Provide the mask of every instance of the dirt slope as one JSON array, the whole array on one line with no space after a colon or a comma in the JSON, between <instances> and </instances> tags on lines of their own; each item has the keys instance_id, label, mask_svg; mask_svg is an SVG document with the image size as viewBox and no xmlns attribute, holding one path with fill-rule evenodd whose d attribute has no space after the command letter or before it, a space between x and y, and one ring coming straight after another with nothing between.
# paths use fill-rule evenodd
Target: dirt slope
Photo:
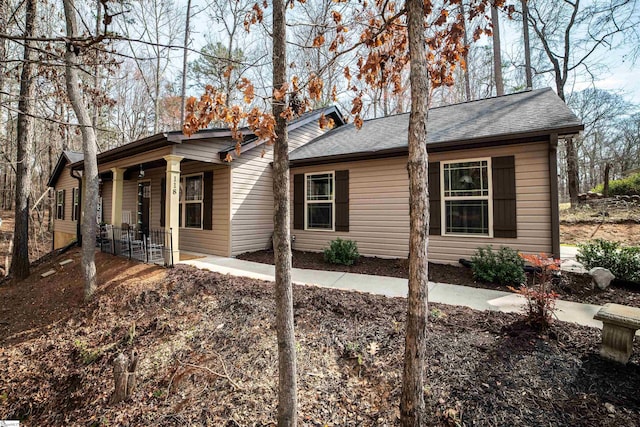
<instances>
[{"instance_id":1,"label":"dirt slope","mask_svg":"<svg viewBox=\"0 0 640 427\"><path fill-rule=\"evenodd\" d=\"M185 267L165 270L98 254L101 287L94 301L84 305L77 261L49 280L36 277L25 283L0 286L0 300L5 302L0 319L4 324L0 337L0 419L22 419L22 425L165 425L260 426L273 425L276 406L277 362L272 283L230 277ZM631 363L624 368L610 364L597 357L600 331L559 323L545 340L535 335L513 315L474 312L468 309L432 305L429 339L426 398L429 406L429 425L640 425L640 399L636 393L640 378L640 345L636 343ZM313 426L397 426L403 344L405 300L309 287L294 288L301 424ZM111 361L121 351L140 353L139 385L131 401L113 406L107 403L112 390ZM61 257L77 259L78 252Z\"/></svg>"}]
</instances>

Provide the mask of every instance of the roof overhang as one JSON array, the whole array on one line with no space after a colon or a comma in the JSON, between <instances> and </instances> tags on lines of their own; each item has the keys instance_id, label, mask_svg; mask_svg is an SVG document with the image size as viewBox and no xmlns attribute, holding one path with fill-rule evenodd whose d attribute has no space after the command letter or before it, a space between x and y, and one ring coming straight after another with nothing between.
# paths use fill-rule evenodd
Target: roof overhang
<instances>
[{"instance_id":1,"label":"roof overhang","mask_svg":"<svg viewBox=\"0 0 640 427\"><path fill-rule=\"evenodd\" d=\"M101 153L97 155L97 160L98 164L102 164L122 159L130 156L147 152L152 150L169 146L174 144L174 142L169 141L166 133L159 133L124 145ZM75 169L82 170L84 167L83 161L72 163L70 168Z\"/></svg>"},{"instance_id":2,"label":"roof overhang","mask_svg":"<svg viewBox=\"0 0 640 427\"><path fill-rule=\"evenodd\" d=\"M342 126L345 122L344 117L335 105L325 108L312 111L305 115L291 121L288 125L287 130L289 132L308 124L315 120L319 120L322 115L329 117L334 121L336 127ZM242 142L240 148L240 155L256 147L266 143L268 139L259 139L255 137ZM225 161L228 155L232 156L237 155L235 144L227 147L219 152L219 159ZM249 133L253 136L253 131Z\"/></svg>"},{"instance_id":3,"label":"roof overhang","mask_svg":"<svg viewBox=\"0 0 640 427\"><path fill-rule=\"evenodd\" d=\"M454 140L431 143L427 144L427 151L432 153L499 146L538 142L551 140L551 135L558 135L558 139L564 139L578 135L584 129L584 125L580 124L581 125L521 133L514 133L478 138L459 140ZM290 167L298 167L322 164L375 159L408 155L408 146L404 146L380 150L350 153L301 159L291 160Z\"/></svg>"}]
</instances>

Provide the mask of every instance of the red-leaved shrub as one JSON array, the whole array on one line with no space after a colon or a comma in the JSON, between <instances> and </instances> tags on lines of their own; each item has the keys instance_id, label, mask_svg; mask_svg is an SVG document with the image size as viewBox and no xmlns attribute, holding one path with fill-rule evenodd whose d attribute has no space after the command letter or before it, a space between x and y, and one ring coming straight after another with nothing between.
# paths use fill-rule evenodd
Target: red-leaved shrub
<instances>
[{"instance_id":1,"label":"red-leaved shrub","mask_svg":"<svg viewBox=\"0 0 640 427\"><path fill-rule=\"evenodd\" d=\"M560 269L560 260L549 257L542 252L540 255L533 255L519 254L525 261L535 269L532 280L531 285L523 285L518 289L508 287L513 291L525 297L527 301L526 315L530 324L542 330L548 329L552 323L558 294L552 290L552 282L554 273Z\"/></svg>"}]
</instances>

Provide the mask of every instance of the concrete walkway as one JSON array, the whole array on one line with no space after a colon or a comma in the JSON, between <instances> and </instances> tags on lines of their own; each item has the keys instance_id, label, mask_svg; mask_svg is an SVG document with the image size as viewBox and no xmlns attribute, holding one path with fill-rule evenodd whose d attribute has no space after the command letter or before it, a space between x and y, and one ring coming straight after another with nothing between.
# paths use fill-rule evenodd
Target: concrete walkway
<instances>
[{"instance_id":1,"label":"concrete walkway","mask_svg":"<svg viewBox=\"0 0 640 427\"><path fill-rule=\"evenodd\" d=\"M393 297L407 297L408 283L407 279L330 271L292 268L292 279L294 283L365 292ZM429 302L470 307L477 310L491 310L505 312L515 312L522 311L525 301L523 297L514 293L456 285L429 282ZM265 264L229 258L200 254L201 258L178 262L202 269L238 276L270 281L274 281L274 266ZM559 320L594 327L602 328L602 322L592 319L601 306L563 301L557 301L556 315Z\"/></svg>"}]
</instances>

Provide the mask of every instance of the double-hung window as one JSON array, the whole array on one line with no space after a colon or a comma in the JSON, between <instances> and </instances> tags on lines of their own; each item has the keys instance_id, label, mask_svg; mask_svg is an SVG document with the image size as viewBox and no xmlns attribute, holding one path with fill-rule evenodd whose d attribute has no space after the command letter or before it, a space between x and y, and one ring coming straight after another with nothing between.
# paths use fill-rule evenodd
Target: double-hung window
<instances>
[{"instance_id":1,"label":"double-hung window","mask_svg":"<svg viewBox=\"0 0 640 427\"><path fill-rule=\"evenodd\" d=\"M79 218L79 187L78 189L77 187L72 189L72 220L76 222Z\"/></svg>"},{"instance_id":2,"label":"double-hung window","mask_svg":"<svg viewBox=\"0 0 640 427\"><path fill-rule=\"evenodd\" d=\"M491 237L491 213L492 209L491 202L491 170L490 159L475 159L461 161L443 162L442 174L443 208L443 220L444 234L457 234L487 236Z\"/></svg>"},{"instance_id":3,"label":"double-hung window","mask_svg":"<svg viewBox=\"0 0 640 427\"><path fill-rule=\"evenodd\" d=\"M56 219L61 220L65 219L64 218L64 197L65 193L64 190L60 190L56 192Z\"/></svg>"},{"instance_id":4,"label":"double-hung window","mask_svg":"<svg viewBox=\"0 0 640 427\"><path fill-rule=\"evenodd\" d=\"M305 175L305 229L310 230L327 230L332 231L334 228L335 197L334 192L335 185L333 172L325 172L321 173L311 173Z\"/></svg>"},{"instance_id":5,"label":"double-hung window","mask_svg":"<svg viewBox=\"0 0 640 427\"><path fill-rule=\"evenodd\" d=\"M203 174L193 175L181 177L180 196L180 226L186 228L194 228L201 229L203 224Z\"/></svg>"}]
</instances>

